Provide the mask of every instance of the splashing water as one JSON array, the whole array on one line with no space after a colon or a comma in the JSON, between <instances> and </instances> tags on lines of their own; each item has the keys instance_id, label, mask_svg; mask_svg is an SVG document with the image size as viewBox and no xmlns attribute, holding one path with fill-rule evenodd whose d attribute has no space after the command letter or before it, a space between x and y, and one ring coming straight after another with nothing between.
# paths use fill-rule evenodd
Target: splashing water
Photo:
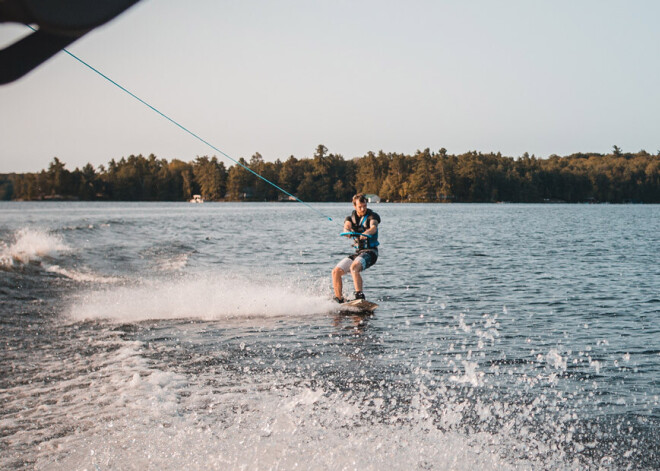
<instances>
[{"instance_id":1,"label":"splashing water","mask_svg":"<svg viewBox=\"0 0 660 471\"><path fill-rule=\"evenodd\" d=\"M39 261L46 257L62 252L69 251L70 247L58 236L47 231L33 228L24 228L17 231L14 235L14 242L9 245L3 241L0 250L0 266L9 268L17 264L25 264L35 261Z\"/></svg>"},{"instance_id":2,"label":"splashing water","mask_svg":"<svg viewBox=\"0 0 660 471\"><path fill-rule=\"evenodd\" d=\"M102 319L118 322L135 322L157 319L194 319L213 320L231 318L299 316L307 316L334 311L337 306L329 300L327 296L313 294L299 286L286 285L268 280L249 279L223 274L210 275L155 281L144 280L139 286L128 286L83 293L69 311L70 318L77 321L81 320Z\"/></svg>"}]
</instances>

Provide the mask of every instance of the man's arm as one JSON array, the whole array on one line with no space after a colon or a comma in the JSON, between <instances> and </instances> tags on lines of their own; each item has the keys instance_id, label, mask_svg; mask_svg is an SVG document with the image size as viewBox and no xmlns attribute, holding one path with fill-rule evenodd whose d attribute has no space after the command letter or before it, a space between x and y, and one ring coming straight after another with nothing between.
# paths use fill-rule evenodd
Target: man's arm
<instances>
[{"instance_id":1,"label":"man's arm","mask_svg":"<svg viewBox=\"0 0 660 471\"><path fill-rule=\"evenodd\" d=\"M352 224L350 220L345 220L344 225L344 232L351 232L352 230Z\"/></svg>"},{"instance_id":2,"label":"man's arm","mask_svg":"<svg viewBox=\"0 0 660 471\"><path fill-rule=\"evenodd\" d=\"M372 221L371 219L371 224L369 228L362 233L365 235L372 235L376 233L377 231L378 223L379 222L374 219Z\"/></svg>"}]
</instances>

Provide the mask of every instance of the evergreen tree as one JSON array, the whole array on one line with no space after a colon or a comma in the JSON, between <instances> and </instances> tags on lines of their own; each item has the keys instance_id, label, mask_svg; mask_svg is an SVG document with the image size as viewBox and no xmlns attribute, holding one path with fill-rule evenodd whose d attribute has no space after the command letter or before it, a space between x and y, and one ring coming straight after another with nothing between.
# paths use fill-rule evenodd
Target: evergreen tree
<instances>
[{"instance_id":1,"label":"evergreen tree","mask_svg":"<svg viewBox=\"0 0 660 471\"><path fill-rule=\"evenodd\" d=\"M192 170L196 183L200 189L200 193L203 199L211 201L218 201L223 199L227 190L228 174L223 163L218 161L214 155L211 159L207 156L200 157L198 156L192 166Z\"/></svg>"},{"instance_id":2,"label":"evergreen tree","mask_svg":"<svg viewBox=\"0 0 660 471\"><path fill-rule=\"evenodd\" d=\"M253 196L254 187L252 186L254 177L245 167L249 167L247 162L242 156L239 160L240 165L231 166L228 172L227 187L227 195L229 199L235 201L251 199Z\"/></svg>"}]
</instances>

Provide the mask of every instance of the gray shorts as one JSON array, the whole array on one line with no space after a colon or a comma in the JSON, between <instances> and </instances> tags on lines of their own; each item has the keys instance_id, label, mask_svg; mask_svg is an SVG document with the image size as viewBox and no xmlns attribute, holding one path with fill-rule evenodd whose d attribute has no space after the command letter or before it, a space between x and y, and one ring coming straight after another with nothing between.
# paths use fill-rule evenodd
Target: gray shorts
<instances>
[{"instance_id":1,"label":"gray shorts","mask_svg":"<svg viewBox=\"0 0 660 471\"><path fill-rule=\"evenodd\" d=\"M354 254L343 259L335 266L341 269L345 273L350 273L350 267L354 260L358 259L361 263L363 271L375 264L378 258L378 252L373 250L368 250L360 253Z\"/></svg>"}]
</instances>

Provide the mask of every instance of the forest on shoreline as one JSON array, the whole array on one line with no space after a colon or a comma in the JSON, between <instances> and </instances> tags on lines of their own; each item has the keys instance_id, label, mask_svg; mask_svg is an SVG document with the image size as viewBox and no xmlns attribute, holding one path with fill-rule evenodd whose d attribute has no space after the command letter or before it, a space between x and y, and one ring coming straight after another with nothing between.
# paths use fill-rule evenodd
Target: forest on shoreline
<instances>
[{"instance_id":1,"label":"forest on shoreline","mask_svg":"<svg viewBox=\"0 0 660 471\"><path fill-rule=\"evenodd\" d=\"M241 157L241 164L304 201L316 202L349 201L354 193L378 194L383 201L404 202L557 202L660 203L660 153L653 155L646 152L624 153L615 145L611 154L579 153L562 157L555 155L542 159L526 154L516 159L493 153L468 152L458 155L448 154L444 147L436 152L426 149L413 155L379 152L347 160L319 144L311 158L296 159L293 155L284 161L266 162L258 152L247 161ZM160 159L153 155L131 155L95 168L90 164L70 171L56 156L42 172L0 174L0 200L159 201L188 201L196 194L208 201L274 201L287 199L286 195L238 164L228 167L217 157L199 156L190 162Z\"/></svg>"}]
</instances>

